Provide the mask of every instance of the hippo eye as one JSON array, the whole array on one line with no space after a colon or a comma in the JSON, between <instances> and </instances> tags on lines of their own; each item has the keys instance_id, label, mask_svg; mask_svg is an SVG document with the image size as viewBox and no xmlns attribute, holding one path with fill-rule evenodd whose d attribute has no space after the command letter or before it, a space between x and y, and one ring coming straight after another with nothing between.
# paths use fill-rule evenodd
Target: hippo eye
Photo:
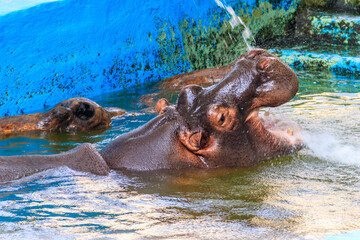
<instances>
[{"instance_id":1,"label":"hippo eye","mask_svg":"<svg viewBox=\"0 0 360 240\"><path fill-rule=\"evenodd\" d=\"M238 115L238 111L237 108L233 107L226 107L222 105L215 105L215 104L210 106L207 112L207 116L209 120L210 125L216 129L220 131L231 131L235 130L239 123Z\"/></svg>"}]
</instances>

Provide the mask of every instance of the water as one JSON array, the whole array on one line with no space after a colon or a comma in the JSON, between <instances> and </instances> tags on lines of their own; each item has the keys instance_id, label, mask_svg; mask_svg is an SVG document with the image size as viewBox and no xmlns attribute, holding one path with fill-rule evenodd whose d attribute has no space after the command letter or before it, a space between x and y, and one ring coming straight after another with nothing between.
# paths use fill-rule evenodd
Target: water
<instances>
[{"instance_id":1,"label":"water","mask_svg":"<svg viewBox=\"0 0 360 240\"><path fill-rule=\"evenodd\" d=\"M0 239L204 239L319 239L326 236L360 229L360 132L360 80L332 75L326 72L297 71L300 82L300 90L295 99L284 105L270 110L270 114L279 115L296 121L303 127L305 143L309 146L295 155L278 158L248 169L228 169L168 171L157 171L145 173L118 172L112 171L109 176L102 177L62 168L45 171L0 187ZM134 90L128 93L120 92L99 96L95 100L104 106L115 106L138 112L135 116L131 114L115 119L112 128L104 132L95 131L77 135L37 134L18 136L0 141L0 155L39 153L50 154L67 150L83 142L90 142L100 149L121 133L129 131L151 119L154 115L139 111L138 97L154 90L148 88Z\"/></svg>"},{"instance_id":2,"label":"water","mask_svg":"<svg viewBox=\"0 0 360 240\"><path fill-rule=\"evenodd\" d=\"M230 17L229 23L233 29L240 24L244 27L244 29L242 35L244 41L247 47L248 51L252 50L254 48L250 45L249 40L251 43L251 41L255 43L255 40L250 30L239 16L237 16L234 10L231 6L226 6L226 2L224 3L220 0L215 0L216 4L221 8L222 8L227 11L231 18Z\"/></svg>"}]
</instances>

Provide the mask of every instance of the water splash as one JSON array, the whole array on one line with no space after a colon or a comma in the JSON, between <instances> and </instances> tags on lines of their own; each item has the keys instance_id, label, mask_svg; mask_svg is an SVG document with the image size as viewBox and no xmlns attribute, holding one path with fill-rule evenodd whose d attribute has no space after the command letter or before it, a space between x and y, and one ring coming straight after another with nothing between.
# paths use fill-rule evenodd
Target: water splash
<instances>
[{"instance_id":1,"label":"water splash","mask_svg":"<svg viewBox=\"0 0 360 240\"><path fill-rule=\"evenodd\" d=\"M249 41L251 41L255 42L255 40L250 30L239 16L236 15L234 10L231 6L227 6L222 3L221 0L215 0L216 4L220 7L226 10L231 17L231 18L229 21L230 24L233 29L240 24L244 27L244 29L242 35L243 38L245 43L246 44L249 51L253 49L254 48L250 45Z\"/></svg>"},{"instance_id":2,"label":"water splash","mask_svg":"<svg viewBox=\"0 0 360 240\"><path fill-rule=\"evenodd\" d=\"M360 166L360 147L349 143L345 143L341 141L333 135L329 133L314 133L304 132L303 139L305 144L309 150L309 154L313 156L321 159L327 161L342 163L344 164Z\"/></svg>"}]
</instances>

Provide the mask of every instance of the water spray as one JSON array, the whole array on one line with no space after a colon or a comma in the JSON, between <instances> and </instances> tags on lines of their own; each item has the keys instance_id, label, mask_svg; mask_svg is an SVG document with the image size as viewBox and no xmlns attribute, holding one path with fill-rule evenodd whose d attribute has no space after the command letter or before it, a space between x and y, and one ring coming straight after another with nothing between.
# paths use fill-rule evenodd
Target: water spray
<instances>
[{"instance_id":1,"label":"water spray","mask_svg":"<svg viewBox=\"0 0 360 240\"><path fill-rule=\"evenodd\" d=\"M245 43L246 44L249 51L253 49L253 47L249 44L249 40L255 42L255 40L250 30L239 16L236 15L234 9L230 6L226 6L220 1L222 0L215 0L216 4L220 7L226 10L229 15L230 13L231 18L229 21L230 24L232 28L233 29L240 24L244 27L244 29L242 35L243 38Z\"/></svg>"}]
</instances>

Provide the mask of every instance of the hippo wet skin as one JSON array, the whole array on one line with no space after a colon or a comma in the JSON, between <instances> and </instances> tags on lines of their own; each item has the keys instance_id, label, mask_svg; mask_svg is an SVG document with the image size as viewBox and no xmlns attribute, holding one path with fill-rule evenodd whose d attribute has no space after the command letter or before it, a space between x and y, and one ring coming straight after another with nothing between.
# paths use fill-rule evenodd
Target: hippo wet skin
<instances>
[{"instance_id":1,"label":"hippo wet skin","mask_svg":"<svg viewBox=\"0 0 360 240\"><path fill-rule=\"evenodd\" d=\"M298 89L298 81L294 71L275 56L262 49L256 49L242 55L233 63L233 67L228 73L218 84L205 88L195 85L188 85L181 90L176 106L171 105L164 99L159 100L156 107L160 114L144 125L132 131L118 137L99 152L90 144L83 144L68 152L47 156L20 156L0 157L0 181L7 181L18 178L47 169L60 166L67 166L75 170L86 171L96 174L105 175L112 169L126 169L138 171L144 171L161 169L201 168L231 167L235 166L244 167L250 166L265 160L295 152L302 147L302 142L296 131L287 132L277 129L276 124L268 121L264 117L260 117L258 113L261 107L276 107L289 101L294 97Z\"/></svg>"}]
</instances>

